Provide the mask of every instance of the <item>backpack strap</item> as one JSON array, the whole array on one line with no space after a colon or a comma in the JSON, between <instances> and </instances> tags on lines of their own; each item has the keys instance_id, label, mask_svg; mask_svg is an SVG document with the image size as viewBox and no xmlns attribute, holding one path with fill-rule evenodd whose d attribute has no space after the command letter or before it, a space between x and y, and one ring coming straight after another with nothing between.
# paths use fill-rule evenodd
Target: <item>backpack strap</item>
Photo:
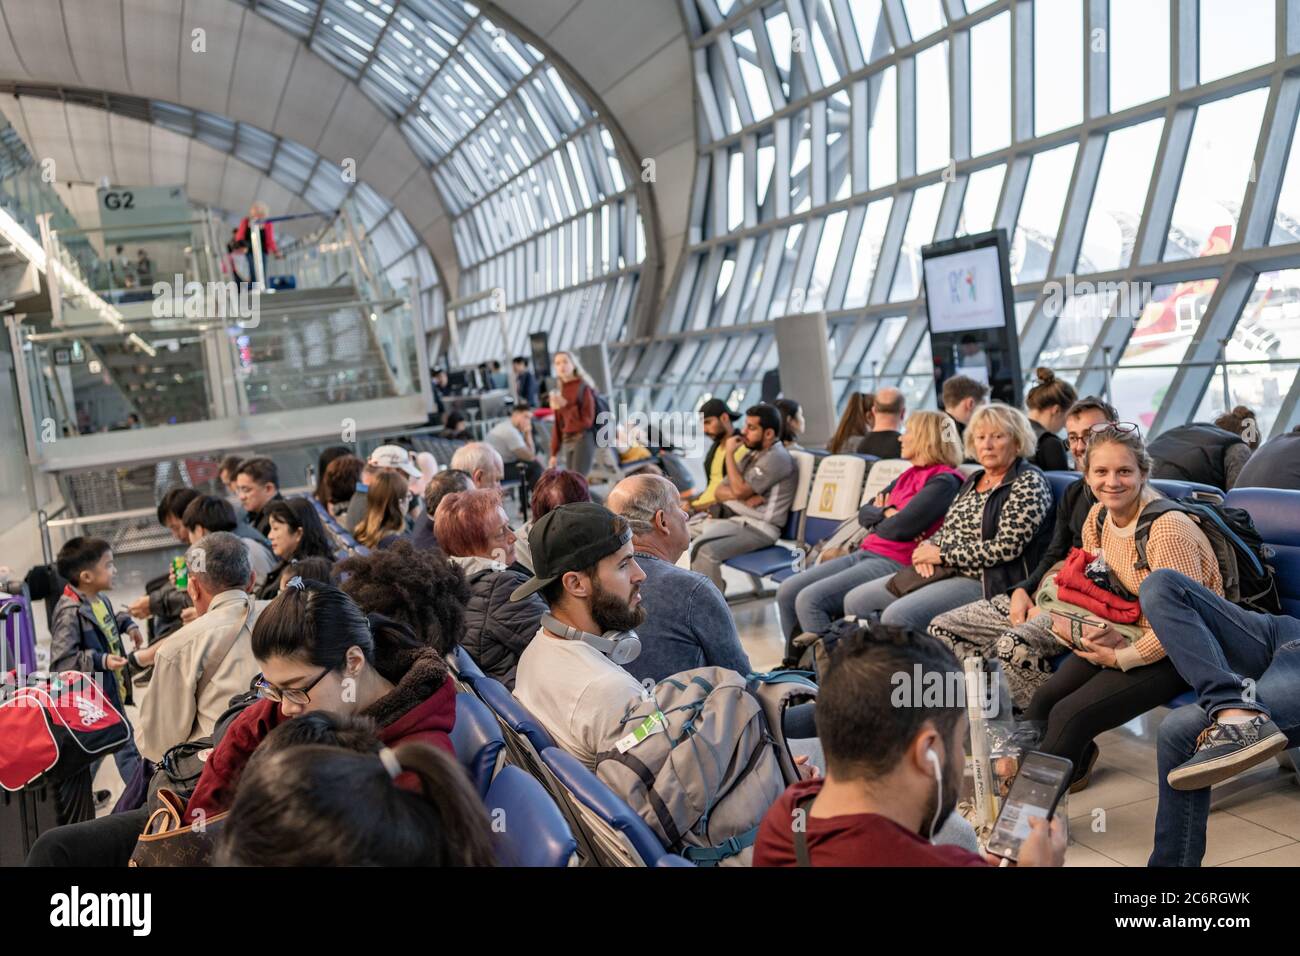
<instances>
[{"instance_id":1,"label":"backpack strap","mask_svg":"<svg viewBox=\"0 0 1300 956\"><path fill-rule=\"evenodd\" d=\"M755 826L749 830L732 837L713 847L685 847L681 855L697 866L716 866L726 859L739 854L754 843L760 826Z\"/></svg>"},{"instance_id":2,"label":"backpack strap","mask_svg":"<svg viewBox=\"0 0 1300 956\"><path fill-rule=\"evenodd\" d=\"M804 813L804 826L793 831L794 850L798 867L811 867L812 865L807 840L806 828L807 812L809 807L816 797L815 793L806 796L796 803L796 808Z\"/></svg>"},{"instance_id":3,"label":"backpack strap","mask_svg":"<svg viewBox=\"0 0 1300 956\"><path fill-rule=\"evenodd\" d=\"M246 596L246 603L243 620L239 627L223 637L220 643L215 646L209 659L205 662L203 672L195 687L195 699L200 698L215 676L217 671L246 629L256 606L256 600L251 594Z\"/></svg>"},{"instance_id":4,"label":"backpack strap","mask_svg":"<svg viewBox=\"0 0 1300 956\"><path fill-rule=\"evenodd\" d=\"M1149 502L1140 512L1135 530L1134 541L1137 557L1134 569L1139 572L1150 570L1147 554L1147 547L1151 526L1158 517L1172 511L1186 511L1177 500L1162 498Z\"/></svg>"}]
</instances>

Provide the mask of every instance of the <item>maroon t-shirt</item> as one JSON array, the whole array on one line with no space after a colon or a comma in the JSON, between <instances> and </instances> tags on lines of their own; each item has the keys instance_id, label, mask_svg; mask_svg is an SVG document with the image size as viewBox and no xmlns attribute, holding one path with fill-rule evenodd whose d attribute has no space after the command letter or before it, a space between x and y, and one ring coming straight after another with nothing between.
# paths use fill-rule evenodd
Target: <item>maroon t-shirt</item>
<instances>
[{"instance_id":1,"label":"maroon t-shirt","mask_svg":"<svg viewBox=\"0 0 1300 956\"><path fill-rule=\"evenodd\" d=\"M916 833L909 831L886 817L874 813L851 814L825 818L814 817L809 812L805 818L807 845L812 866L828 867L976 867L989 865L982 857L956 846L931 844ZM791 785L768 811L761 825L754 849L753 866L797 867L793 832L794 810L801 801L818 793L825 781L821 778L814 778Z\"/></svg>"}]
</instances>

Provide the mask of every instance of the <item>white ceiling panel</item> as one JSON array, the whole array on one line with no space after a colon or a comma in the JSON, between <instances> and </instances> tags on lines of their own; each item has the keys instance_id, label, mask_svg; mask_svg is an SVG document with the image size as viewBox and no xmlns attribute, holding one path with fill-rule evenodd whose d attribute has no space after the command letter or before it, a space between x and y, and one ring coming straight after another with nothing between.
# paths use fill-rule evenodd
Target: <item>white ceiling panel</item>
<instances>
[{"instance_id":1,"label":"white ceiling panel","mask_svg":"<svg viewBox=\"0 0 1300 956\"><path fill-rule=\"evenodd\" d=\"M342 95L327 124L318 146L318 152L336 162L348 156L361 161L370 153L389 121L356 86L349 84L344 89Z\"/></svg>"},{"instance_id":2,"label":"white ceiling panel","mask_svg":"<svg viewBox=\"0 0 1300 956\"><path fill-rule=\"evenodd\" d=\"M180 76L180 102L195 108L223 114L227 112L233 70L245 19L245 10L234 3L206 0L186 0L182 23L183 37L190 38L193 29L201 27L206 31L206 52L201 55L186 56L182 61L183 69Z\"/></svg>"},{"instance_id":3,"label":"white ceiling panel","mask_svg":"<svg viewBox=\"0 0 1300 956\"><path fill-rule=\"evenodd\" d=\"M70 55L67 37L59 7L53 3L34 3L29 0L4 0L3 7L4 15L15 50L16 64L21 64L29 78L45 81L80 85L82 81Z\"/></svg>"},{"instance_id":4,"label":"white ceiling panel","mask_svg":"<svg viewBox=\"0 0 1300 956\"><path fill-rule=\"evenodd\" d=\"M123 0L124 21L128 71L132 91L139 95L171 100L179 99L179 71L185 67L186 58L205 56L190 51L189 35L181 36L181 8L172 0Z\"/></svg>"},{"instance_id":5,"label":"white ceiling panel","mask_svg":"<svg viewBox=\"0 0 1300 956\"><path fill-rule=\"evenodd\" d=\"M438 199L431 178L424 173L411 177L406 186L394 197L394 203L402 209L412 227L418 232L443 215L443 209Z\"/></svg>"},{"instance_id":6,"label":"white ceiling panel","mask_svg":"<svg viewBox=\"0 0 1300 956\"><path fill-rule=\"evenodd\" d=\"M244 17L235 63L227 114L273 132L280 97L300 44L293 36L259 15Z\"/></svg>"},{"instance_id":7,"label":"white ceiling panel","mask_svg":"<svg viewBox=\"0 0 1300 956\"><path fill-rule=\"evenodd\" d=\"M233 157L228 157L219 205L236 215L245 213L257 195L262 176L258 171Z\"/></svg>"},{"instance_id":8,"label":"white ceiling panel","mask_svg":"<svg viewBox=\"0 0 1300 956\"><path fill-rule=\"evenodd\" d=\"M112 147L108 113L102 110L73 104L66 105L46 100L42 105L65 113L65 120L69 129L77 131L72 146L76 156L80 179L97 184L102 177L107 177L112 184L118 181ZM28 105L34 107L38 101L29 97L26 101Z\"/></svg>"},{"instance_id":9,"label":"white ceiling panel","mask_svg":"<svg viewBox=\"0 0 1300 956\"><path fill-rule=\"evenodd\" d=\"M112 147L119 185L146 185L152 182L152 172L150 162L150 139L147 126L143 123L117 114L109 114L109 124L112 141Z\"/></svg>"},{"instance_id":10,"label":"white ceiling panel","mask_svg":"<svg viewBox=\"0 0 1300 956\"><path fill-rule=\"evenodd\" d=\"M199 141L192 141L190 145L187 178L187 191L191 200L204 205L214 205L218 203L221 193L227 155Z\"/></svg>"},{"instance_id":11,"label":"white ceiling panel","mask_svg":"<svg viewBox=\"0 0 1300 956\"><path fill-rule=\"evenodd\" d=\"M672 0L584 0L580 8L568 16L545 38L565 56L570 65L599 93L620 80L657 50L682 33L681 19Z\"/></svg>"},{"instance_id":12,"label":"white ceiling panel","mask_svg":"<svg viewBox=\"0 0 1300 956\"><path fill-rule=\"evenodd\" d=\"M275 128L284 137L314 148L318 145L327 122L334 111L347 80L341 73L317 56L302 51L295 60L278 110Z\"/></svg>"},{"instance_id":13,"label":"white ceiling panel","mask_svg":"<svg viewBox=\"0 0 1300 956\"><path fill-rule=\"evenodd\" d=\"M123 51L124 35L121 4L102 0L61 0L63 18L67 28L68 42L83 84L96 89L125 90L129 88L125 56Z\"/></svg>"},{"instance_id":14,"label":"white ceiling panel","mask_svg":"<svg viewBox=\"0 0 1300 956\"><path fill-rule=\"evenodd\" d=\"M54 101L44 101L33 98L21 98L18 104L24 115L29 138L27 143L33 156L39 163L49 159L54 161L54 178L60 181L80 180L85 178L78 164L75 150L73 149L62 104Z\"/></svg>"},{"instance_id":15,"label":"white ceiling panel","mask_svg":"<svg viewBox=\"0 0 1300 956\"><path fill-rule=\"evenodd\" d=\"M183 185L187 181L188 157L191 138L157 126L150 126L150 143L152 182L157 185Z\"/></svg>"},{"instance_id":16,"label":"white ceiling panel","mask_svg":"<svg viewBox=\"0 0 1300 956\"><path fill-rule=\"evenodd\" d=\"M391 199L402 189L413 173L424 168L397 128L390 125L380 135L364 159L358 163L357 176ZM360 148L366 144L357 144Z\"/></svg>"}]
</instances>

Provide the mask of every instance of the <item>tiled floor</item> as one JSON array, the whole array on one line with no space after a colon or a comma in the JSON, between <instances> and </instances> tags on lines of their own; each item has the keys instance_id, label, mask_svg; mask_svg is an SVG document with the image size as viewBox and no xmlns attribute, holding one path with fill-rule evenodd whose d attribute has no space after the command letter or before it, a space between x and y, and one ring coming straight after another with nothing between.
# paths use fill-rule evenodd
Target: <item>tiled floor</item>
<instances>
[{"instance_id":1,"label":"tiled floor","mask_svg":"<svg viewBox=\"0 0 1300 956\"><path fill-rule=\"evenodd\" d=\"M1144 866L1152 848L1157 798L1155 731L1167 711L1160 709L1098 738L1101 753L1089 787L1067 799L1072 841L1065 863L1069 866ZM1292 777L1264 794L1228 803L1224 809L1215 810L1209 817L1205 866L1300 866L1300 788ZM757 671L779 664L783 651L773 599L734 602L733 609L743 643ZM1251 772L1262 779L1275 775L1275 763Z\"/></svg>"}]
</instances>

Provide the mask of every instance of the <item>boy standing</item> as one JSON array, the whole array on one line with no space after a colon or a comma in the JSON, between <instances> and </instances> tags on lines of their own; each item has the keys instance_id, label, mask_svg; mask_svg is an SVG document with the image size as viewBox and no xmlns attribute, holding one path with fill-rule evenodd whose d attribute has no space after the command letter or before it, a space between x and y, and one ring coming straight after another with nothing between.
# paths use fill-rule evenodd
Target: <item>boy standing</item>
<instances>
[{"instance_id":1,"label":"boy standing","mask_svg":"<svg viewBox=\"0 0 1300 956\"><path fill-rule=\"evenodd\" d=\"M113 588L116 572L111 547L107 541L98 538L79 537L68 540L59 551L57 565L59 574L69 582L55 608L51 630L51 671L75 670L100 677L104 693L126 720L125 705L131 703L131 684L127 668L127 651L122 632L129 634L136 645L143 643L138 626L126 612L115 614L104 592ZM124 783L130 783L140 758L133 739L129 739L113 756Z\"/></svg>"}]
</instances>

